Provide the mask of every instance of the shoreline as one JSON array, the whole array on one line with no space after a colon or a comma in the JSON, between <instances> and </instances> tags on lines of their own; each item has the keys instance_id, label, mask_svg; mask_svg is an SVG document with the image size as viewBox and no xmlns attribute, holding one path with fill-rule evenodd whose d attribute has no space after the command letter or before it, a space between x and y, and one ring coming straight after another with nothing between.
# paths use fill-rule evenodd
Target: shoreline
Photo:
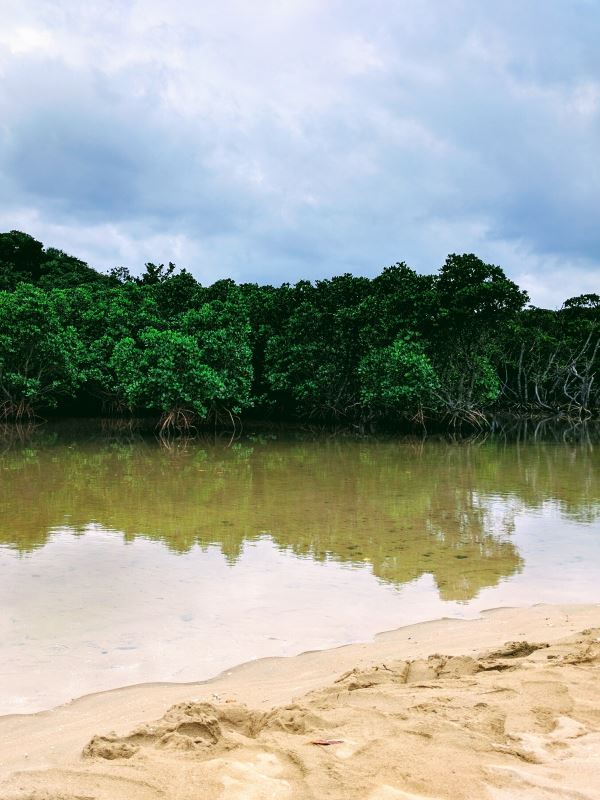
<instances>
[{"instance_id":1,"label":"shoreline","mask_svg":"<svg viewBox=\"0 0 600 800\"><path fill-rule=\"evenodd\" d=\"M361 430L357 424L349 423L342 425L337 420L325 419L318 423L315 419L254 417L241 418L241 431L226 424L215 425L205 421L188 430L172 431L169 435L172 442L191 441L206 444L216 438L227 439L233 436L243 439L266 433L277 433L282 439L311 438L327 438L333 434L366 442L382 440L417 441L434 438L446 441L448 436L466 440L500 435L503 441L518 440L522 433L521 427L531 424L540 429L527 434L531 443L552 443L556 441L555 430L579 433L574 439L586 441L590 430L595 431L600 424L600 409L582 420L579 415L565 416L558 410L548 416L541 412L524 414L504 410L483 413L484 425L476 426L464 419L460 427L455 427L445 421L445 414L428 418L429 426L424 427L408 419L398 422L381 422L371 430ZM49 430L56 430L68 434L91 434L93 440L116 432L135 433L138 437L164 444L165 436L159 433L159 420L152 416L103 416L98 414L80 415L53 415L47 413L36 421L21 422L14 420L4 421L0 430L5 437L32 437Z\"/></svg>"},{"instance_id":2,"label":"shoreline","mask_svg":"<svg viewBox=\"0 0 600 800\"><path fill-rule=\"evenodd\" d=\"M550 643L600 625L600 604L540 605L524 608L498 608L484 611L475 619L446 618L418 623L378 634L369 642L344 645L328 650L309 651L295 656L262 658L238 665L206 681L181 684L165 683L139 684L86 695L49 710L30 714L11 714L0 717L0 798L12 796L1 793L11 774L34 775L44 784L43 775L67 773L81 763L81 751L94 735L114 731L119 737L162 716L170 706L179 703L238 703L260 711L287 704L334 683L343 672L367 669L373 665L405 659L424 659L435 653L472 658L482 650L499 646L508 641L542 641Z\"/></svg>"},{"instance_id":3,"label":"shoreline","mask_svg":"<svg viewBox=\"0 0 600 800\"><path fill-rule=\"evenodd\" d=\"M263 656L234 664L205 679L186 681L145 681L88 692L52 706L29 712L11 712L0 715L0 727L5 720L16 719L27 719L56 713L62 709L69 708L93 698L148 689L154 691L163 688L167 690L189 687L203 687L226 679L236 673L257 665L289 661L322 654L333 654L337 651L353 648L369 648L376 645L380 638L395 637L402 632L412 629L424 629L428 626L449 623L471 623L476 622L489 615L505 612L540 609L588 609L597 608L600 614L600 603L575 604L555 604L541 603L528 606L501 606L483 609L473 616L465 617L443 616L376 632L370 639L347 642L323 648L309 649L290 655Z\"/></svg>"},{"instance_id":4,"label":"shoreline","mask_svg":"<svg viewBox=\"0 0 600 800\"><path fill-rule=\"evenodd\" d=\"M63 708L70 707L91 698L136 690L182 687L201 687L221 680L251 666L269 662L288 661L314 655L330 653L354 647L368 647L376 644L380 637L392 636L402 631L445 622L474 622L486 615L498 612L541 607L560 608L574 607L579 608L593 607L597 604L550 604L541 603L530 606L500 606L476 611L473 616L460 617L446 616L419 621L376 632L371 638L351 641L321 648L313 648L288 655L267 655L239 662L223 669L208 678L188 681L144 681L87 692L49 707L31 711L0 713L0 727L3 720L35 717L56 712ZM597 606L600 610L600 601Z\"/></svg>"}]
</instances>

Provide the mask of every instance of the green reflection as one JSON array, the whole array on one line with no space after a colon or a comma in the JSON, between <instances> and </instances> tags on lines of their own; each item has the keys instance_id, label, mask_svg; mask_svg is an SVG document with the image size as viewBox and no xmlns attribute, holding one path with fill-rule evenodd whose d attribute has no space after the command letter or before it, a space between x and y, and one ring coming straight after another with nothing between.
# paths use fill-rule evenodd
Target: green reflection
<instances>
[{"instance_id":1,"label":"green reflection","mask_svg":"<svg viewBox=\"0 0 600 800\"><path fill-rule=\"evenodd\" d=\"M91 521L122 532L127 541L139 536L159 540L176 552L217 544L231 564L239 557L244 543L268 534L279 548L318 560L331 559L351 565L368 563L381 580L399 585L431 573L443 599L464 601L522 569L522 560L510 538L515 513L521 509L540 510L550 501L558 504L563 515L583 522L599 516L600 472L593 448L575 445L533 444L450 444L438 442L326 440L307 441L250 440L227 447L220 443L178 443L166 448L149 439L85 441L76 438L41 435L10 443L0 457L0 542L23 552L43 546L52 530L63 526L80 533Z\"/></svg>"}]
</instances>

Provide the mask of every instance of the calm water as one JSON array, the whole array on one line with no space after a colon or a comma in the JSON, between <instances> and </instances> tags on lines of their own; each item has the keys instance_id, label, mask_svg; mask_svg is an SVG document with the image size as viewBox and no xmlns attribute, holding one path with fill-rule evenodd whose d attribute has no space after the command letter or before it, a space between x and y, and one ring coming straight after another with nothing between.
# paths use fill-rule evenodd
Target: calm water
<instances>
[{"instance_id":1,"label":"calm water","mask_svg":"<svg viewBox=\"0 0 600 800\"><path fill-rule=\"evenodd\" d=\"M146 681L189 681L207 678L234 664L268 655L287 655L373 637L376 632L439 616L474 616L484 608L545 602L600 602L600 450L591 443L485 441L454 443L441 441L248 438L227 447L227 441L173 443L169 446L138 437L85 436L47 430L30 438L5 440L0 458L0 713L39 710L88 692Z\"/></svg>"}]
</instances>

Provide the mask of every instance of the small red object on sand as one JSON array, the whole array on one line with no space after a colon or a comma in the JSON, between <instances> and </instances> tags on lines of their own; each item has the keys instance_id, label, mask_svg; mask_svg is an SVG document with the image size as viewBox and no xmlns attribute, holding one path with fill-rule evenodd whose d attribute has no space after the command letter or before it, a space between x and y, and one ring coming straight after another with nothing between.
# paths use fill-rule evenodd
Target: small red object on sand
<instances>
[{"instance_id":1,"label":"small red object on sand","mask_svg":"<svg viewBox=\"0 0 600 800\"><path fill-rule=\"evenodd\" d=\"M310 743L314 745L326 746L343 743L343 740L333 739L318 739L320 740L315 740Z\"/></svg>"}]
</instances>

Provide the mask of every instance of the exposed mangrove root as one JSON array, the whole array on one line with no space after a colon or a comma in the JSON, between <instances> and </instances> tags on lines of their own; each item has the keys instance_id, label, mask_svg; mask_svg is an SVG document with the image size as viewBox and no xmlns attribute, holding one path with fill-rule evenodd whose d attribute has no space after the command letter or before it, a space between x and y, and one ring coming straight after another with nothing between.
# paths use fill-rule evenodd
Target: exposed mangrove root
<instances>
[{"instance_id":1,"label":"exposed mangrove root","mask_svg":"<svg viewBox=\"0 0 600 800\"><path fill-rule=\"evenodd\" d=\"M159 436L163 437L168 436L174 433L183 433L188 434L196 429L195 422L197 419L197 415L194 411L184 408L176 408L163 413L157 425Z\"/></svg>"},{"instance_id":2,"label":"exposed mangrove root","mask_svg":"<svg viewBox=\"0 0 600 800\"><path fill-rule=\"evenodd\" d=\"M132 407L122 399L111 395L105 395L100 395L102 411L103 416L105 415L117 417L121 417L131 415L132 411Z\"/></svg>"},{"instance_id":3,"label":"exposed mangrove root","mask_svg":"<svg viewBox=\"0 0 600 800\"><path fill-rule=\"evenodd\" d=\"M226 407L213 406L209 413L209 419L212 421L214 429L223 428L231 432L231 437L227 446L229 446L241 436L243 427L241 418Z\"/></svg>"},{"instance_id":4,"label":"exposed mangrove root","mask_svg":"<svg viewBox=\"0 0 600 800\"><path fill-rule=\"evenodd\" d=\"M41 419L36 413L30 401L23 398L17 401L13 400L5 400L0 406L0 421L20 423L26 422L28 423Z\"/></svg>"},{"instance_id":5,"label":"exposed mangrove root","mask_svg":"<svg viewBox=\"0 0 600 800\"><path fill-rule=\"evenodd\" d=\"M448 412L443 415L442 419L448 422L452 429L460 428L465 424L478 430L484 430L490 427L490 422L485 413L479 410L464 408L458 408Z\"/></svg>"}]
</instances>

